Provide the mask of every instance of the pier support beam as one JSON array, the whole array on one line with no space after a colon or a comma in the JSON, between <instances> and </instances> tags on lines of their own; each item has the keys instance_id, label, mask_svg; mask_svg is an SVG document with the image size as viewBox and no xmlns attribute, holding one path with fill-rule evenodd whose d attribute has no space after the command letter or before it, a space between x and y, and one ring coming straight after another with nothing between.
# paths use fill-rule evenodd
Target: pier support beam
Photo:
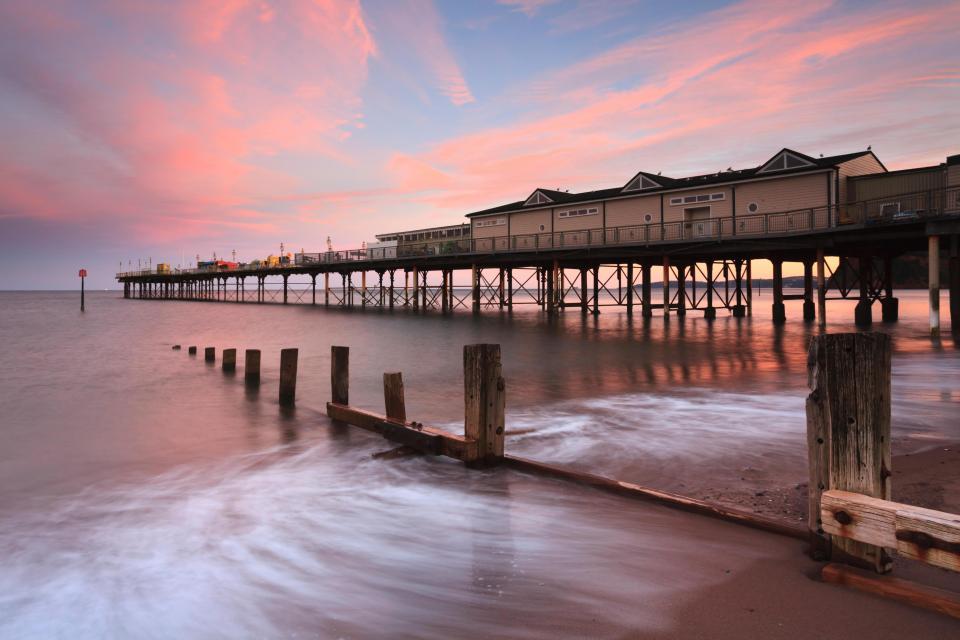
<instances>
[{"instance_id":1,"label":"pier support beam","mask_svg":"<svg viewBox=\"0 0 960 640\"><path fill-rule=\"evenodd\" d=\"M742 318L746 316L746 308L743 303L744 299L743 290L743 259L733 259L735 280L734 285L734 295L735 303L732 310L733 317ZM774 320L776 323L776 315Z\"/></svg>"},{"instance_id":2,"label":"pier support beam","mask_svg":"<svg viewBox=\"0 0 960 640\"><path fill-rule=\"evenodd\" d=\"M627 315L631 316L633 312L634 300L634 266L632 260L627 265L627 286L626 299Z\"/></svg>"},{"instance_id":3,"label":"pier support beam","mask_svg":"<svg viewBox=\"0 0 960 640\"><path fill-rule=\"evenodd\" d=\"M713 260L709 258L706 264L707 285L706 298L706 307L704 311L704 318L708 320L714 320L716 317L716 310L713 304L714 285L713 270Z\"/></svg>"},{"instance_id":4,"label":"pier support beam","mask_svg":"<svg viewBox=\"0 0 960 640\"><path fill-rule=\"evenodd\" d=\"M684 317L686 314L686 289L687 269L686 265L681 264L676 267L677 277L677 306L676 313L678 317Z\"/></svg>"},{"instance_id":5,"label":"pier support beam","mask_svg":"<svg viewBox=\"0 0 960 640\"><path fill-rule=\"evenodd\" d=\"M893 269L892 265L893 259L891 255L888 254L884 256L884 298L881 299L881 313L883 322L894 322L898 321L899 309L898 299L894 297L893 282Z\"/></svg>"},{"instance_id":6,"label":"pier support beam","mask_svg":"<svg viewBox=\"0 0 960 640\"><path fill-rule=\"evenodd\" d=\"M507 307L509 312L512 312L513 308L513 287L514 283L513 276L513 271L512 267L507 267ZM451 275L451 294L452 292L452 273Z\"/></svg>"},{"instance_id":7,"label":"pier support beam","mask_svg":"<svg viewBox=\"0 0 960 640\"><path fill-rule=\"evenodd\" d=\"M288 274L283 274L283 304L288 304Z\"/></svg>"},{"instance_id":8,"label":"pier support beam","mask_svg":"<svg viewBox=\"0 0 960 640\"><path fill-rule=\"evenodd\" d=\"M480 285L481 272L475 264L471 266L471 287L472 309L473 313L479 313L481 304Z\"/></svg>"},{"instance_id":9,"label":"pier support beam","mask_svg":"<svg viewBox=\"0 0 960 640\"><path fill-rule=\"evenodd\" d=\"M324 306L329 308L330 300L330 276L329 272L324 272Z\"/></svg>"},{"instance_id":10,"label":"pier support beam","mask_svg":"<svg viewBox=\"0 0 960 640\"><path fill-rule=\"evenodd\" d=\"M390 309L394 309L395 299L395 270L391 269L389 273L389 301L388 305Z\"/></svg>"},{"instance_id":11,"label":"pier support beam","mask_svg":"<svg viewBox=\"0 0 960 640\"><path fill-rule=\"evenodd\" d=\"M663 262L663 314L666 319L670 314L670 295L669 291L670 271L670 262L668 257L664 255Z\"/></svg>"},{"instance_id":12,"label":"pier support beam","mask_svg":"<svg viewBox=\"0 0 960 640\"><path fill-rule=\"evenodd\" d=\"M782 268L783 262L779 259L772 260L773 268L773 292L772 317L774 324L782 324L786 322L785 309L783 298L783 285Z\"/></svg>"},{"instance_id":13,"label":"pier support beam","mask_svg":"<svg viewBox=\"0 0 960 640\"><path fill-rule=\"evenodd\" d=\"M581 313L584 315L588 314L589 310L588 288L587 281L587 267L581 267L580 272L580 299Z\"/></svg>"},{"instance_id":14,"label":"pier support beam","mask_svg":"<svg viewBox=\"0 0 960 640\"><path fill-rule=\"evenodd\" d=\"M930 335L935 338L940 336L940 310L939 306L940 288L940 265L939 236L931 235L928 239L928 277L929 299L929 313Z\"/></svg>"},{"instance_id":15,"label":"pier support beam","mask_svg":"<svg viewBox=\"0 0 960 640\"><path fill-rule=\"evenodd\" d=\"M816 258L817 268L817 301L818 323L821 328L826 328L826 296L825 255L823 249L818 249Z\"/></svg>"},{"instance_id":16,"label":"pier support beam","mask_svg":"<svg viewBox=\"0 0 960 640\"><path fill-rule=\"evenodd\" d=\"M600 288L599 269L599 265L595 265L593 268L593 315L599 315L599 302Z\"/></svg>"},{"instance_id":17,"label":"pier support beam","mask_svg":"<svg viewBox=\"0 0 960 640\"><path fill-rule=\"evenodd\" d=\"M809 260L804 260L803 264L804 270L804 277L803 281L804 287L803 310L802 314L804 322L811 322L815 320L816 316L815 304L813 300L813 262Z\"/></svg>"},{"instance_id":18,"label":"pier support beam","mask_svg":"<svg viewBox=\"0 0 960 640\"><path fill-rule=\"evenodd\" d=\"M648 318L652 317L652 265L648 262L641 263L641 317Z\"/></svg>"},{"instance_id":19,"label":"pier support beam","mask_svg":"<svg viewBox=\"0 0 960 640\"><path fill-rule=\"evenodd\" d=\"M950 238L950 250L948 268L949 303L951 318L951 332L956 344L960 336L960 235L952 235Z\"/></svg>"},{"instance_id":20,"label":"pier support beam","mask_svg":"<svg viewBox=\"0 0 960 640\"><path fill-rule=\"evenodd\" d=\"M752 293L753 289L752 280L752 260L748 259L746 261L746 310L747 316L752 316Z\"/></svg>"},{"instance_id":21,"label":"pier support beam","mask_svg":"<svg viewBox=\"0 0 960 640\"><path fill-rule=\"evenodd\" d=\"M872 325L872 302L870 288L870 284L872 281L872 255L863 252L858 259L858 263L860 290L860 298L855 309L855 324L864 327Z\"/></svg>"},{"instance_id":22,"label":"pier support beam","mask_svg":"<svg viewBox=\"0 0 960 640\"><path fill-rule=\"evenodd\" d=\"M415 264L412 269L413 293L413 307L415 310L419 309L419 274L418 269Z\"/></svg>"},{"instance_id":23,"label":"pier support beam","mask_svg":"<svg viewBox=\"0 0 960 640\"><path fill-rule=\"evenodd\" d=\"M444 268L441 272L442 279L441 292L441 304L443 313L447 313L450 307L449 294L449 289L448 284L450 275L450 271Z\"/></svg>"}]
</instances>

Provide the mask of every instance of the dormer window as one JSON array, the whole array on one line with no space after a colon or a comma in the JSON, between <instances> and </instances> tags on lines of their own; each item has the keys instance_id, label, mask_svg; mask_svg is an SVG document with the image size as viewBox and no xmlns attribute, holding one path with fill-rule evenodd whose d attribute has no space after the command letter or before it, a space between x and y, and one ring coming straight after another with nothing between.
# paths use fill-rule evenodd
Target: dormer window
<instances>
[{"instance_id":1,"label":"dormer window","mask_svg":"<svg viewBox=\"0 0 960 640\"><path fill-rule=\"evenodd\" d=\"M764 165L757 173L763 173L779 171L798 168L814 166L813 163L791 152L784 150L778 154Z\"/></svg>"},{"instance_id":2,"label":"dormer window","mask_svg":"<svg viewBox=\"0 0 960 640\"><path fill-rule=\"evenodd\" d=\"M537 190L525 201L524 206L535 205L548 204L554 201L539 190Z\"/></svg>"},{"instance_id":3,"label":"dormer window","mask_svg":"<svg viewBox=\"0 0 960 640\"><path fill-rule=\"evenodd\" d=\"M660 188L663 186L646 175L642 173L632 179L622 191L634 191Z\"/></svg>"}]
</instances>

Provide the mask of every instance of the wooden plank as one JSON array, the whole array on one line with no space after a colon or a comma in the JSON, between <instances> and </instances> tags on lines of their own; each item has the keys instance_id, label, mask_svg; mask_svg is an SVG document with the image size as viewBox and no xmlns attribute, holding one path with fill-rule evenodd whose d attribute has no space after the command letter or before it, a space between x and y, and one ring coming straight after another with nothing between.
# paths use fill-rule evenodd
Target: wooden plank
<instances>
[{"instance_id":1,"label":"wooden plank","mask_svg":"<svg viewBox=\"0 0 960 640\"><path fill-rule=\"evenodd\" d=\"M331 418L373 432L382 434L386 437L396 436L401 433L390 428L397 427L439 438L435 455L441 455L461 460L471 460L476 458L476 441L472 440L435 428L407 422L401 425L388 419L384 416L364 410L335 403L327 403L327 415ZM401 436L407 438L406 433Z\"/></svg>"},{"instance_id":2,"label":"wooden plank","mask_svg":"<svg viewBox=\"0 0 960 640\"><path fill-rule=\"evenodd\" d=\"M811 392L807 399L808 455L810 463L809 522L814 542L814 552L829 554L834 547L846 556L881 573L890 570L891 561L884 548L843 537L836 537L827 542L824 536L829 535L822 527L821 492L833 489L853 492L888 500L890 496L890 337L880 333L821 334L811 340L808 358L808 379Z\"/></svg>"},{"instance_id":3,"label":"wooden plank","mask_svg":"<svg viewBox=\"0 0 960 640\"><path fill-rule=\"evenodd\" d=\"M385 405L387 419L405 423L406 421L404 390L401 372L394 373L384 373L383 378Z\"/></svg>"},{"instance_id":4,"label":"wooden plank","mask_svg":"<svg viewBox=\"0 0 960 640\"><path fill-rule=\"evenodd\" d=\"M829 491L823 494L821 501L823 527L826 533L882 547L892 548L905 557L955 571L960 571L960 516L938 511L879 499L851 492Z\"/></svg>"},{"instance_id":5,"label":"wooden plank","mask_svg":"<svg viewBox=\"0 0 960 640\"><path fill-rule=\"evenodd\" d=\"M349 347L339 346L331 346L331 401L336 404L349 405Z\"/></svg>"},{"instance_id":6,"label":"wooden plank","mask_svg":"<svg viewBox=\"0 0 960 640\"><path fill-rule=\"evenodd\" d=\"M865 592L874 594L908 604L934 611L956 618L960 618L960 594L898 578L887 576L879 576L832 562L823 568L821 575L824 582L846 586Z\"/></svg>"},{"instance_id":7,"label":"wooden plank","mask_svg":"<svg viewBox=\"0 0 960 640\"><path fill-rule=\"evenodd\" d=\"M464 345L465 427L465 438L477 441L477 458L468 462L491 464L503 456L504 448L505 394L505 382L501 374L500 346L495 344Z\"/></svg>"},{"instance_id":8,"label":"wooden plank","mask_svg":"<svg viewBox=\"0 0 960 640\"><path fill-rule=\"evenodd\" d=\"M593 474L563 468L507 454L503 459L503 464L518 470L566 480L626 497L650 501L686 511L699 514L790 537L806 540L809 534L805 528L769 518L687 497Z\"/></svg>"}]
</instances>

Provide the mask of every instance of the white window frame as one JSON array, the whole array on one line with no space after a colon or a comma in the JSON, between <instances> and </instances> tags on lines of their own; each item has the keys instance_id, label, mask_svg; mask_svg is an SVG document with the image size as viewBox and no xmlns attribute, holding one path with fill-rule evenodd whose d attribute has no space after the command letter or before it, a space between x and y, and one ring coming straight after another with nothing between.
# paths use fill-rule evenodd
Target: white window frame
<instances>
[{"instance_id":1,"label":"white window frame","mask_svg":"<svg viewBox=\"0 0 960 640\"><path fill-rule=\"evenodd\" d=\"M880 207L880 216L894 215L899 214L902 210L900 201L892 201L890 202L882 203ZM896 210L891 214L886 213L885 210L887 206L896 206Z\"/></svg>"},{"instance_id":2,"label":"white window frame","mask_svg":"<svg viewBox=\"0 0 960 640\"><path fill-rule=\"evenodd\" d=\"M599 207L582 207L584 208L571 209L560 211L558 213L558 218L565 219L588 216L599 214Z\"/></svg>"},{"instance_id":3,"label":"white window frame","mask_svg":"<svg viewBox=\"0 0 960 640\"><path fill-rule=\"evenodd\" d=\"M492 218L477 220L474 225L478 228L482 228L496 226L502 226L506 224L506 220L505 217L500 217L496 218Z\"/></svg>"},{"instance_id":4,"label":"white window frame","mask_svg":"<svg viewBox=\"0 0 960 640\"><path fill-rule=\"evenodd\" d=\"M670 202L670 206L677 206L692 205L722 201L726 199L726 193L721 191L704 194L693 194L676 197L671 197Z\"/></svg>"}]
</instances>

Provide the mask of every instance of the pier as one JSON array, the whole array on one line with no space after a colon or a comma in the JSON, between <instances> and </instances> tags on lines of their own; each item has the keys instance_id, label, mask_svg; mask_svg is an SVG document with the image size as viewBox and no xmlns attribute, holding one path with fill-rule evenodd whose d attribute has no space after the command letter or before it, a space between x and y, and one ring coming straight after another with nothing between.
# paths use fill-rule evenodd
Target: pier
<instances>
[{"instance_id":1,"label":"pier","mask_svg":"<svg viewBox=\"0 0 960 640\"><path fill-rule=\"evenodd\" d=\"M683 316L696 312L712 320L721 309L738 318L753 313L752 264L761 259L772 264L772 320L776 323L786 322L785 300L802 299L803 320L825 326L829 300L856 300L855 323L865 327L874 321L874 303L879 303L881 321L894 323L899 317L893 282L892 260L908 252L926 251L929 260L930 332L940 335L940 263L946 256L953 335L960 335L960 189L893 195L906 215L890 217L875 214L884 203L866 200L839 208L823 207L800 211L713 219L692 223L667 223L492 238L467 238L451 242L402 245L391 254L365 249L296 254L291 264L241 267L227 270L198 269L117 273L125 298L361 308L405 308L423 311L511 311L518 305L535 306L550 315L572 310L596 315L605 307L620 307L630 314ZM786 294L783 285L784 264L803 265L803 293Z\"/></svg>"}]
</instances>

